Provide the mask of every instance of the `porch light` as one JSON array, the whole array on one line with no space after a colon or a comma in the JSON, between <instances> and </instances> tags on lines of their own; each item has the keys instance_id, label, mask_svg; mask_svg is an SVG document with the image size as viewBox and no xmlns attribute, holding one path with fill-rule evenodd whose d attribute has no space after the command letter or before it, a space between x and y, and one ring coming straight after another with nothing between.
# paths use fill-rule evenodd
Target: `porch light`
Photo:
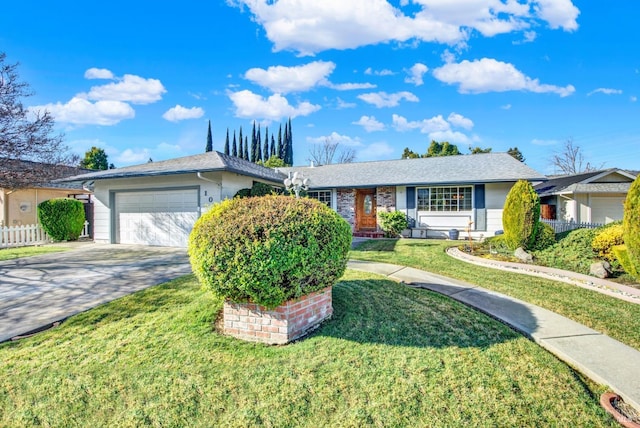
<instances>
[{"instance_id":1,"label":"porch light","mask_svg":"<svg viewBox=\"0 0 640 428\"><path fill-rule=\"evenodd\" d=\"M298 199L301 190L308 190L308 186L309 180L308 178L304 178L302 172L295 171L292 175L289 171L289 177L284 180L284 184L288 192L293 191Z\"/></svg>"}]
</instances>

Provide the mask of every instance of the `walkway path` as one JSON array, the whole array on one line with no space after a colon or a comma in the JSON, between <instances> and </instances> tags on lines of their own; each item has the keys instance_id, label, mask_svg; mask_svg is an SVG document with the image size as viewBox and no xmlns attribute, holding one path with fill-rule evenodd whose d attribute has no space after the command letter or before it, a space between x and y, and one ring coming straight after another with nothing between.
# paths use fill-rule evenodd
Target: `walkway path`
<instances>
[{"instance_id":1,"label":"walkway path","mask_svg":"<svg viewBox=\"0 0 640 428\"><path fill-rule=\"evenodd\" d=\"M583 325L545 309L511 297L473 285L416 269L396 265L373 262L350 260L347 268L380 274L413 287L426 289L443 294L479 310L506 323L530 338L568 364L596 382L608 386L623 398L625 402L640 410L640 351L626 345Z\"/></svg>"}]
</instances>

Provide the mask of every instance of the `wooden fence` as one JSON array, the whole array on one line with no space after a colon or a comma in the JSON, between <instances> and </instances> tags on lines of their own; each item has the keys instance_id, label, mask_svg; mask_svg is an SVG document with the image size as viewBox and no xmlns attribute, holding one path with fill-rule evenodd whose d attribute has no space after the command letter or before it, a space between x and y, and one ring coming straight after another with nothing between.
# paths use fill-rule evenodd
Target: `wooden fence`
<instances>
[{"instance_id":1,"label":"wooden fence","mask_svg":"<svg viewBox=\"0 0 640 428\"><path fill-rule=\"evenodd\" d=\"M603 226L603 224L597 223L591 223L570 221L560 220L555 220L541 219L541 221L553 227L556 234L576 229L583 228L587 228L591 229Z\"/></svg>"},{"instance_id":2,"label":"wooden fence","mask_svg":"<svg viewBox=\"0 0 640 428\"><path fill-rule=\"evenodd\" d=\"M18 247L25 246L40 245L52 242L50 238L38 223L34 225L25 225L5 227L0 227L0 248ZM85 222L80 238L85 238L89 237L89 222Z\"/></svg>"}]
</instances>

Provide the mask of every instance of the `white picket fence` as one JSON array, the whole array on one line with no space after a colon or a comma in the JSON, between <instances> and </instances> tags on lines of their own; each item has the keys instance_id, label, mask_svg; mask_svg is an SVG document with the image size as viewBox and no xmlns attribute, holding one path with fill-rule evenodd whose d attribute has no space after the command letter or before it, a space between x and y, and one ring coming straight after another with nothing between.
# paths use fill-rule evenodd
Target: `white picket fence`
<instances>
[{"instance_id":1,"label":"white picket fence","mask_svg":"<svg viewBox=\"0 0 640 428\"><path fill-rule=\"evenodd\" d=\"M554 228L556 234L569 231L576 229L583 228L593 229L598 227L603 226L603 224L597 223L591 223L570 221L560 220L555 220L541 219L542 222L548 224Z\"/></svg>"},{"instance_id":2,"label":"white picket fence","mask_svg":"<svg viewBox=\"0 0 640 428\"><path fill-rule=\"evenodd\" d=\"M33 225L25 225L4 227L0 228L0 248L40 245L52 242L50 238L39 224ZM89 237L89 222L85 220L84 228L79 238L84 238Z\"/></svg>"}]
</instances>

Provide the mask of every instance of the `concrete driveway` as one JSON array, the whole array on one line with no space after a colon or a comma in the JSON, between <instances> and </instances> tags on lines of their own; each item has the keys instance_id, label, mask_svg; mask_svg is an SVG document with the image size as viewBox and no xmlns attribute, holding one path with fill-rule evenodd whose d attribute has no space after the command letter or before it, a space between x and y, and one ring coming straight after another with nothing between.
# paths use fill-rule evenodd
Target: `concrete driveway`
<instances>
[{"instance_id":1,"label":"concrete driveway","mask_svg":"<svg viewBox=\"0 0 640 428\"><path fill-rule=\"evenodd\" d=\"M5 261L0 261L0 342L51 324L75 314L139 290L191 273L186 248L150 247L133 245L75 244L73 249L68 251Z\"/></svg>"}]
</instances>

